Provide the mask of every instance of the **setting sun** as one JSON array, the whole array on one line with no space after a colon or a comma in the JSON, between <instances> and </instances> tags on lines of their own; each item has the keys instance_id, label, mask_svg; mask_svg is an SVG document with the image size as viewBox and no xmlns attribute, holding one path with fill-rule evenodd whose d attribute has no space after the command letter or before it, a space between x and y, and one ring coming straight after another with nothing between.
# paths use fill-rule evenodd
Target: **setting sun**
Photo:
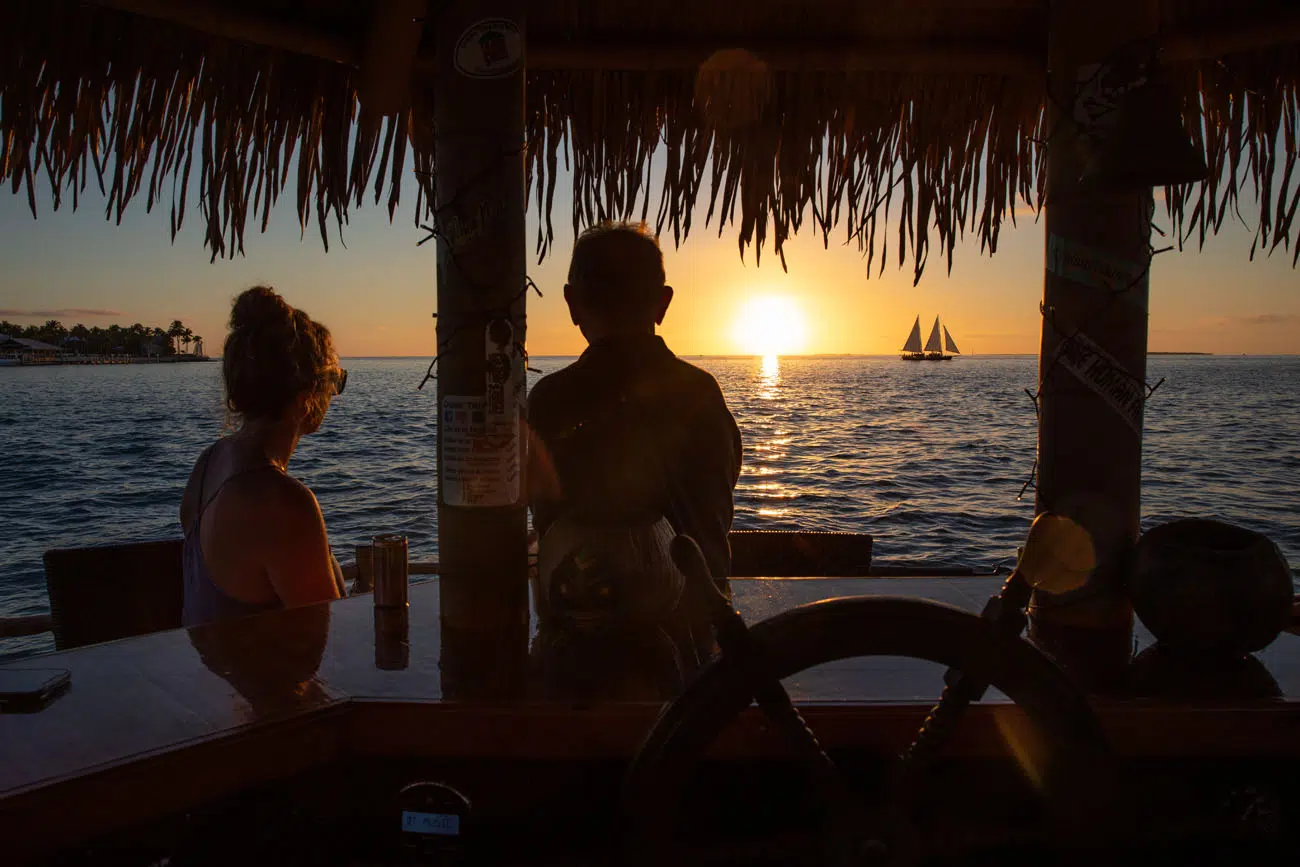
<instances>
[{"instance_id":1,"label":"setting sun","mask_svg":"<svg viewBox=\"0 0 1300 867\"><path fill-rule=\"evenodd\" d=\"M781 296L760 296L748 300L742 308L733 328L733 339L740 352L765 356L798 353L803 351L806 339L806 327L803 313L798 304L790 298Z\"/></svg>"}]
</instances>

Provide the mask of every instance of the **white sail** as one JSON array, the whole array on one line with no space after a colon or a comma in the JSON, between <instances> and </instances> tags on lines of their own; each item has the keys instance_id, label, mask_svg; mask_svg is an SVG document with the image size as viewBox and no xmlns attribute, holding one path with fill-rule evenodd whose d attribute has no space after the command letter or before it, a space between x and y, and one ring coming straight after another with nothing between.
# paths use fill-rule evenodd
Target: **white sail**
<instances>
[{"instance_id":1,"label":"white sail","mask_svg":"<svg viewBox=\"0 0 1300 867\"><path fill-rule=\"evenodd\" d=\"M919 314L903 348L904 352L922 352L919 319Z\"/></svg>"},{"instance_id":2,"label":"white sail","mask_svg":"<svg viewBox=\"0 0 1300 867\"><path fill-rule=\"evenodd\" d=\"M946 351L950 353L960 354L960 351L953 340L945 325L943 331Z\"/></svg>"},{"instance_id":3,"label":"white sail","mask_svg":"<svg viewBox=\"0 0 1300 867\"><path fill-rule=\"evenodd\" d=\"M926 343L925 348L925 352L941 352L940 325L939 319L937 316L934 325Z\"/></svg>"}]
</instances>

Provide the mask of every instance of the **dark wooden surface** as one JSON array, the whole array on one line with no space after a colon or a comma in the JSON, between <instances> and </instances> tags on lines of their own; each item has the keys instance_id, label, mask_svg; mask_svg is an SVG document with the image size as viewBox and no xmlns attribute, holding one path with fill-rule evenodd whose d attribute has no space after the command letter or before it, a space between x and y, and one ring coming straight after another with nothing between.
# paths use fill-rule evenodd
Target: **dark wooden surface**
<instances>
[{"instance_id":1,"label":"dark wooden surface","mask_svg":"<svg viewBox=\"0 0 1300 867\"><path fill-rule=\"evenodd\" d=\"M438 586L434 581L412 586L406 668L382 671L376 664L375 612L369 596L189 630L175 630L22 660L0 668L62 668L71 671L71 689L37 713L0 714L0 834L47 824L51 811L95 807L104 815L87 822L84 833L117 827L220 796L257 781L279 778L343 755L586 757L630 756L659 711L656 702L526 701L506 704L448 701L441 688ZM1300 636L1284 634L1257 657L1280 689L1281 699L1097 702L1102 722L1117 751L1137 755L1300 755ZM942 670L933 664L898 658L849 659L789 678L787 687L825 741L900 748L942 690ZM751 623L807 602L844 595L891 595L929 598L977 611L1000 582L990 578L908 579L758 579L733 581L737 606ZM995 693L965 721L952 747L973 754L1005 752L1006 721L1019 713ZM757 713L747 713L716 748L720 754L741 754L778 748ZM1150 642L1139 626L1138 644Z\"/></svg>"}]
</instances>

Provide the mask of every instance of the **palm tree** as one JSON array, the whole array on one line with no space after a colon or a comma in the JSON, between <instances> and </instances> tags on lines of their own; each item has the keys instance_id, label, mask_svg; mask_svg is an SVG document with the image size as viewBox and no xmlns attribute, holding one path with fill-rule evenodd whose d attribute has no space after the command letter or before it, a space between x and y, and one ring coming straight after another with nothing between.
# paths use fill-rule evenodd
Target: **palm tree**
<instances>
[{"instance_id":1,"label":"palm tree","mask_svg":"<svg viewBox=\"0 0 1300 867\"><path fill-rule=\"evenodd\" d=\"M181 338L187 354L189 353L189 347L192 342L193 334L192 330L187 327L184 330Z\"/></svg>"},{"instance_id":2,"label":"palm tree","mask_svg":"<svg viewBox=\"0 0 1300 867\"><path fill-rule=\"evenodd\" d=\"M171 339L174 353L179 353L179 339L184 335L185 327L180 320L173 320L167 330L167 336Z\"/></svg>"},{"instance_id":3,"label":"palm tree","mask_svg":"<svg viewBox=\"0 0 1300 867\"><path fill-rule=\"evenodd\" d=\"M90 342L91 334L90 330L83 325L79 323L70 330L70 341L75 340L78 354L87 354L90 350Z\"/></svg>"},{"instance_id":4,"label":"palm tree","mask_svg":"<svg viewBox=\"0 0 1300 867\"><path fill-rule=\"evenodd\" d=\"M151 330L140 323L135 323L131 327L127 336L127 348L129 353L134 356L139 356L144 354L145 348L145 344L151 332Z\"/></svg>"},{"instance_id":5,"label":"palm tree","mask_svg":"<svg viewBox=\"0 0 1300 867\"><path fill-rule=\"evenodd\" d=\"M61 345L68 334L67 330L58 320L49 320L40 328L36 339L56 346Z\"/></svg>"}]
</instances>

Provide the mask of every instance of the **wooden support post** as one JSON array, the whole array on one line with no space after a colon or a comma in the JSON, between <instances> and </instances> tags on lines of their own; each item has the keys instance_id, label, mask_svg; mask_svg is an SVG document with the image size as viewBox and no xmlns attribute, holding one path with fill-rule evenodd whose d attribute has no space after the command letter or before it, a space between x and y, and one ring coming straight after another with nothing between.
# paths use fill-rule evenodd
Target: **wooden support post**
<instances>
[{"instance_id":1,"label":"wooden support post","mask_svg":"<svg viewBox=\"0 0 1300 867\"><path fill-rule=\"evenodd\" d=\"M458 0L439 6L435 92L438 349L438 516L443 694L450 697L503 696L519 686L526 657L528 629L526 510L522 485L523 441L520 416L524 391L525 292L524 7L522 0Z\"/></svg>"},{"instance_id":2,"label":"wooden support post","mask_svg":"<svg viewBox=\"0 0 1300 867\"><path fill-rule=\"evenodd\" d=\"M1121 585L1123 562L1139 534L1142 424L1147 345L1149 244L1152 189L1108 190L1095 179L1083 178L1088 165L1086 109L1095 112L1116 94L1107 92L1117 79L1093 72L1130 48L1135 59L1146 60L1160 18L1157 0L1052 0L1049 43L1050 88L1045 270L1040 375L1037 510L1052 510L1078 519L1093 535L1100 565L1085 588L1067 595L1036 594L1030 635L1092 689L1103 689L1123 672L1131 651L1133 612Z\"/></svg>"}]
</instances>

